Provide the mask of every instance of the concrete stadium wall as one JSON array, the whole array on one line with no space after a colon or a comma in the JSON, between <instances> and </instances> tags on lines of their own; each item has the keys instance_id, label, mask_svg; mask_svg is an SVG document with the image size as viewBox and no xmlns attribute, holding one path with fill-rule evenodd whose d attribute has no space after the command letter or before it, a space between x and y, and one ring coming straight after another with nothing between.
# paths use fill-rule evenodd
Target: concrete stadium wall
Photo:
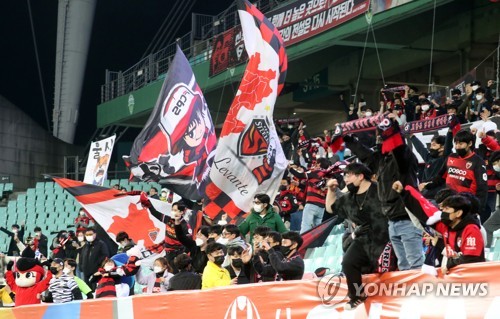
<instances>
[{"instance_id":1,"label":"concrete stadium wall","mask_svg":"<svg viewBox=\"0 0 500 319\"><path fill-rule=\"evenodd\" d=\"M47 131L41 127L26 114L0 95L0 176L10 176L10 181L14 183L15 190L24 190L29 187L33 187L37 181L43 181L42 173L52 173L63 172L64 155L72 156L82 154L82 148L65 143L55 138Z\"/></svg>"}]
</instances>

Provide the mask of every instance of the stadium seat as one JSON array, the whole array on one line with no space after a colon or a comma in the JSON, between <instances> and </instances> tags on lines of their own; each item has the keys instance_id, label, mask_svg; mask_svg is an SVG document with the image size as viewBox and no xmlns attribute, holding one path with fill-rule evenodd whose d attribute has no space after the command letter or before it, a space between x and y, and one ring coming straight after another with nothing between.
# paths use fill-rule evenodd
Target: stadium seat
<instances>
[{"instance_id":1,"label":"stadium seat","mask_svg":"<svg viewBox=\"0 0 500 319\"><path fill-rule=\"evenodd\" d=\"M4 192L12 192L13 190L13 183L8 183L4 184Z\"/></svg>"}]
</instances>

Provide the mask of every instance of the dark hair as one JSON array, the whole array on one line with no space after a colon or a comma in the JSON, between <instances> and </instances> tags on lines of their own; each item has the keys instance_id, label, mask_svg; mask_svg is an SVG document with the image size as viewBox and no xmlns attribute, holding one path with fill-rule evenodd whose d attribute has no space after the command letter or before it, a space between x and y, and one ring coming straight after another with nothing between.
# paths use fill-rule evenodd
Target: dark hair
<instances>
[{"instance_id":1,"label":"dark hair","mask_svg":"<svg viewBox=\"0 0 500 319\"><path fill-rule=\"evenodd\" d=\"M126 187L121 187L120 190L123 191L128 191Z\"/></svg>"},{"instance_id":2,"label":"dark hair","mask_svg":"<svg viewBox=\"0 0 500 319\"><path fill-rule=\"evenodd\" d=\"M445 199L449 197L457 194L458 193L454 190L449 188L443 188L437 192L434 198L434 199L438 204L442 203Z\"/></svg>"},{"instance_id":3,"label":"dark hair","mask_svg":"<svg viewBox=\"0 0 500 319\"><path fill-rule=\"evenodd\" d=\"M35 232L41 231L42 230L39 226L35 226L34 231Z\"/></svg>"},{"instance_id":4,"label":"dark hair","mask_svg":"<svg viewBox=\"0 0 500 319\"><path fill-rule=\"evenodd\" d=\"M199 232L203 235L208 238L209 234L210 227L206 225L202 225L199 230Z\"/></svg>"},{"instance_id":5,"label":"dark hair","mask_svg":"<svg viewBox=\"0 0 500 319\"><path fill-rule=\"evenodd\" d=\"M344 170L344 173L349 173L359 175L357 174L361 174L363 175L365 180L370 180L373 174L371 170L365 165L361 163L350 163L352 164L348 164Z\"/></svg>"},{"instance_id":6,"label":"dark hair","mask_svg":"<svg viewBox=\"0 0 500 319\"><path fill-rule=\"evenodd\" d=\"M238 246L231 246L228 248L227 255L230 256L234 255L236 252L239 255L241 255L243 251L243 248L241 246L237 245Z\"/></svg>"},{"instance_id":7,"label":"dark hair","mask_svg":"<svg viewBox=\"0 0 500 319\"><path fill-rule=\"evenodd\" d=\"M185 253L182 253L174 258L174 266L180 270L186 270L191 264L192 260L190 256Z\"/></svg>"},{"instance_id":8,"label":"dark hair","mask_svg":"<svg viewBox=\"0 0 500 319\"><path fill-rule=\"evenodd\" d=\"M215 224L210 227L209 234L212 233L214 233L218 235L219 237L222 234L223 228L221 225Z\"/></svg>"},{"instance_id":9,"label":"dark hair","mask_svg":"<svg viewBox=\"0 0 500 319\"><path fill-rule=\"evenodd\" d=\"M240 237L241 235L241 233L237 225L229 224L225 226L225 231L228 233L233 234L237 237Z\"/></svg>"},{"instance_id":10,"label":"dark hair","mask_svg":"<svg viewBox=\"0 0 500 319\"><path fill-rule=\"evenodd\" d=\"M436 135L432 138L431 142L432 141L440 145L445 145L445 140L446 140L445 136L440 135Z\"/></svg>"},{"instance_id":11,"label":"dark hair","mask_svg":"<svg viewBox=\"0 0 500 319\"><path fill-rule=\"evenodd\" d=\"M468 144L469 143L475 144L475 135L473 134L468 130L462 129L455 135L454 140L455 143L460 142L458 143L464 142Z\"/></svg>"},{"instance_id":12,"label":"dark hair","mask_svg":"<svg viewBox=\"0 0 500 319\"><path fill-rule=\"evenodd\" d=\"M266 194L262 193L260 194L256 194L254 197L254 199L258 199L261 203L266 204L270 204L270 197Z\"/></svg>"},{"instance_id":13,"label":"dark hair","mask_svg":"<svg viewBox=\"0 0 500 319\"><path fill-rule=\"evenodd\" d=\"M154 190L157 194L158 192L157 188L153 187L151 187L150 190Z\"/></svg>"},{"instance_id":14,"label":"dark hair","mask_svg":"<svg viewBox=\"0 0 500 319\"><path fill-rule=\"evenodd\" d=\"M155 258L155 262L157 261L161 263L166 269L168 272L173 273L173 269L166 257L160 257L156 259Z\"/></svg>"},{"instance_id":15,"label":"dark hair","mask_svg":"<svg viewBox=\"0 0 500 319\"><path fill-rule=\"evenodd\" d=\"M13 224L12 226L14 229L14 227L18 229L20 229L20 226L17 224Z\"/></svg>"},{"instance_id":16,"label":"dark hair","mask_svg":"<svg viewBox=\"0 0 500 319\"><path fill-rule=\"evenodd\" d=\"M68 258L64 260L68 265L69 266L75 268L75 271L77 266L76 260L69 258Z\"/></svg>"},{"instance_id":17,"label":"dark hair","mask_svg":"<svg viewBox=\"0 0 500 319\"><path fill-rule=\"evenodd\" d=\"M303 240L301 236L298 232L292 231L287 232L282 234L282 239L287 239L291 241L293 242L291 243L297 243L297 250L303 244Z\"/></svg>"},{"instance_id":18,"label":"dark hair","mask_svg":"<svg viewBox=\"0 0 500 319\"><path fill-rule=\"evenodd\" d=\"M257 227L256 227L254 231L254 235L259 235L263 237L266 237L269 233L271 230L271 228L267 226L261 225Z\"/></svg>"},{"instance_id":19,"label":"dark hair","mask_svg":"<svg viewBox=\"0 0 500 319\"><path fill-rule=\"evenodd\" d=\"M467 197L460 195L454 195L445 199L442 204L445 207L450 207L454 209L455 211L458 210L462 210L463 212L463 216L468 215L471 210L471 203Z\"/></svg>"},{"instance_id":20,"label":"dark hair","mask_svg":"<svg viewBox=\"0 0 500 319\"><path fill-rule=\"evenodd\" d=\"M95 234L96 232L96 231L94 227L87 227L85 231L85 232L90 231L94 232Z\"/></svg>"},{"instance_id":21,"label":"dark hair","mask_svg":"<svg viewBox=\"0 0 500 319\"><path fill-rule=\"evenodd\" d=\"M116 236L116 242L120 242L126 239L129 240L130 240L129 236L126 232L122 231L120 231Z\"/></svg>"},{"instance_id":22,"label":"dark hair","mask_svg":"<svg viewBox=\"0 0 500 319\"><path fill-rule=\"evenodd\" d=\"M324 158L321 158L317 159L317 161L318 162L321 169L328 169L330 165L330 163L328 159Z\"/></svg>"},{"instance_id":23,"label":"dark hair","mask_svg":"<svg viewBox=\"0 0 500 319\"><path fill-rule=\"evenodd\" d=\"M186 206L183 201L180 201L172 203L172 207L175 206L177 206L177 209L182 212L184 212L186 210Z\"/></svg>"},{"instance_id":24,"label":"dark hair","mask_svg":"<svg viewBox=\"0 0 500 319\"><path fill-rule=\"evenodd\" d=\"M273 242L278 243L281 245L282 237L282 235L278 232L274 231L270 231L267 236L268 237L272 238Z\"/></svg>"},{"instance_id":25,"label":"dark hair","mask_svg":"<svg viewBox=\"0 0 500 319\"><path fill-rule=\"evenodd\" d=\"M225 250L225 246L222 244L215 242L211 242L213 243L208 244L205 250L205 252L207 255L212 253L216 251L223 250Z\"/></svg>"},{"instance_id":26,"label":"dark hair","mask_svg":"<svg viewBox=\"0 0 500 319\"><path fill-rule=\"evenodd\" d=\"M500 160L500 151L495 151L490 155L489 162L490 163L493 165L493 163Z\"/></svg>"},{"instance_id":27,"label":"dark hair","mask_svg":"<svg viewBox=\"0 0 500 319\"><path fill-rule=\"evenodd\" d=\"M474 214L480 214L480 202L478 198L473 194L468 192L462 192L457 195L460 195L464 197L469 200L470 204L470 212Z\"/></svg>"}]
</instances>

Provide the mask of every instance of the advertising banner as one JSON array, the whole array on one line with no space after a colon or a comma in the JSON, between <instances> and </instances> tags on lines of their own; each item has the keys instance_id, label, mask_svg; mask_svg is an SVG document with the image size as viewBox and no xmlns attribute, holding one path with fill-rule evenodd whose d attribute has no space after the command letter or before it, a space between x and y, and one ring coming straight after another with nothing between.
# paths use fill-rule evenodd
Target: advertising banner
<instances>
[{"instance_id":1,"label":"advertising banner","mask_svg":"<svg viewBox=\"0 0 500 319\"><path fill-rule=\"evenodd\" d=\"M308 280L241 285L236 285L200 291L182 291L118 298L110 298L61 304L46 304L9 309L0 307L0 319L52 319L56 318L75 319L146 319L167 317L171 319L201 318L220 319L345 319L349 318L364 319L397 319L401 318L424 319L452 318L483 319L496 319L500 313L500 285L500 280L496 275L500 270L500 262L486 262L456 266L449 275L435 277L418 271L405 271L363 276L363 286L368 297L367 301L352 311L343 310L346 301L347 287L344 277L330 275L319 280Z\"/></svg>"},{"instance_id":2,"label":"advertising banner","mask_svg":"<svg viewBox=\"0 0 500 319\"><path fill-rule=\"evenodd\" d=\"M369 7L369 0L300 0L265 14L268 18L280 31L286 46L299 42L346 22L366 12Z\"/></svg>"}]
</instances>

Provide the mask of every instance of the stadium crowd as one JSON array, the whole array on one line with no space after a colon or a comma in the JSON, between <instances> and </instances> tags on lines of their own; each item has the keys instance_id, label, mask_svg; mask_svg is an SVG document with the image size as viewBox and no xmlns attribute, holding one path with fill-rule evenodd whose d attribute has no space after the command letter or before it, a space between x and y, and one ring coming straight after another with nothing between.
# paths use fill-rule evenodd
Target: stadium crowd
<instances>
[{"instance_id":1,"label":"stadium crowd","mask_svg":"<svg viewBox=\"0 0 500 319\"><path fill-rule=\"evenodd\" d=\"M496 210L497 194L500 189L500 132L491 117L499 115L500 102L493 99L491 80L483 87L477 80L466 86L464 94L456 89L451 92L451 99L439 101L412 87L404 86L398 91L382 90L380 105L376 108L361 100L355 105L340 97L345 109L347 122L386 113L388 119L379 124L376 130L344 135L341 150L332 148L334 134L329 130L315 137L309 136L306 124L299 120L284 121L277 126L283 149L290 164L281 182L275 201L270 200L276 194L256 194L246 218L237 225L225 215L212 221L204 215L204 224L194 230L189 221L193 214L203 214L203 202L174 201L174 194L167 189L157 190L152 188L148 196L141 194L141 204L149 208L152 215L166 225L165 239L159 250L165 253L149 265L142 263L134 242L124 230L115 237L119 246L117 251L105 233L82 209L75 221L75 231L60 231L51 243L39 227L33 229L35 236L25 238L25 225L13 225L10 231L4 227L0 228L11 239L7 256L19 255L39 259L51 274L33 303L41 301L59 303L82 299L113 297L137 293L132 284L124 285L124 278L133 277L138 284L144 286L143 293L161 293L175 290L208 289L215 287L273 281L302 279L304 275L304 262L298 251L303 243L301 235L325 221L334 218L336 224L344 224L342 272L346 275L349 293L345 309L354 309L367 298L354 287L362 282L362 274L377 272L417 269L436 274L439 266L445 274L458 264L485 261L485 253L492 244L494 231L500 228L500 211ZM412 133L405 137L399 127L407 122L433 118L444 114L455 115L458 121L452 121L446 135L434 135L428 147ZM1 283L0 296L4 306L18 305L12 260L6 266L6 274ZM156 211L149 198L167 201L172 204L172 214L168 216ZM472 122L470 128L455 131L456 125ZM126 253L127 259L120 261L112 256ZM424 164L419 166L415 151L423 158Z\"/></svg>"}]
</instances>

